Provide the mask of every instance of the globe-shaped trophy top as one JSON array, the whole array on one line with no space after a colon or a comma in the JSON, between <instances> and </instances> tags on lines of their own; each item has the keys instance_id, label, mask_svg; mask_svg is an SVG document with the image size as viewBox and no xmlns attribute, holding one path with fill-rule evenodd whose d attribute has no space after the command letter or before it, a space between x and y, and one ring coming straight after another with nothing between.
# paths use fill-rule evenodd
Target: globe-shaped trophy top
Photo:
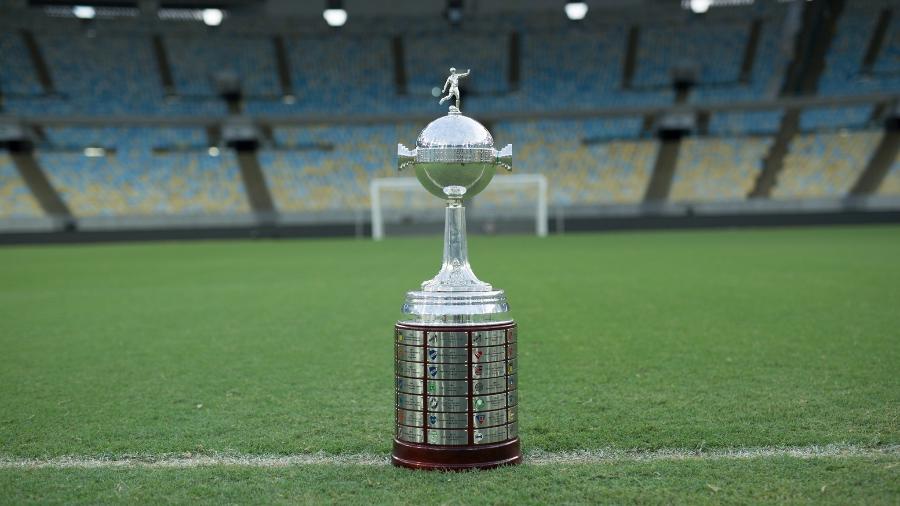
<instances>
[{"instance_id":1,"label":"globe-shaped trophy top","mask_svg":"<svg viewBox=\"0 0 900 506\"><path fill-rule=\"evenodd\" d=\"M481 192L493 178L497 167L497 154L493 147L493 139L489 131L477 121L458 112L454 111L433 121L425 127L418 137L416 145L418 155L415 167L416 177L428 192L442 198L470 198ZM463 188L465 194L459 195Z\"/></svg>"}]
</instances>

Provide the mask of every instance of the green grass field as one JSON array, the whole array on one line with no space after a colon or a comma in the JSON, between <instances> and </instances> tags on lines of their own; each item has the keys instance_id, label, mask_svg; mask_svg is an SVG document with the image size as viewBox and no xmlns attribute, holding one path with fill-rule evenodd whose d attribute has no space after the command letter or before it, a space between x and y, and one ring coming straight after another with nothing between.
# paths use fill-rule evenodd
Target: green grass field
<instances>
[{"instance_id":1,"label":"green grass field","mask_svg":"<svg viewBox=\"0 0 900 506\"><path fill-rule=\"evenodd\" d=\"M386 456L390 450L393 416L392 327L405 291L437 272L441 239L257 241L3 248L0 258L0 465L0 502L309 502L396 503L773 502L898 504L900 490L900 227L879 227L568 235L560 237L472 237L470 252L477 275L507 291L520 327L520 428L525 453L608 450L647 451L795 447L835 444L870 449L881 455L731 459L615 459L453 474L413 472L389 467L325 463L275 468L215 466L188 468L40 468L12 464L30 459L233 455L360 454Z\"/></svg>"}]
</instances>

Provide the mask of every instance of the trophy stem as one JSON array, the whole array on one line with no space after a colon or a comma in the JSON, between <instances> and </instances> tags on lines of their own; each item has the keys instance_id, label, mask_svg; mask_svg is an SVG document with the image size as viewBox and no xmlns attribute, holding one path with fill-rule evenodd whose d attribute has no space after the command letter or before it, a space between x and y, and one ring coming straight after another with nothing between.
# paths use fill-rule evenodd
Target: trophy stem
<instances>
[{"instance_id":1,"label":"trophy stem","mask_svg":"<svg viewBox=\"0 0 900 506\"><path fill-rule=\"evenodd\" d=\"M443 258L440 272L432 279L423 283L422 287L424 291L492 291L491 285L480 281L473 272L468 259L465 208L462 204L461 198L451 198L448 202L445 214L445 226Z\"/></svg>"},{"instance_id":2,"label":"trophy stem","mask_svg":"<svg viewBox=\"0 0 900 506\"><path fill-rule=\"evenodd\" d=\"M450 200L447 205L445 215L445 225L444 244L442 266L442 270L449 268L455 264L471 270L468 258L466 229L465 208L459 200Z\"/></svg>"}]
</instances>

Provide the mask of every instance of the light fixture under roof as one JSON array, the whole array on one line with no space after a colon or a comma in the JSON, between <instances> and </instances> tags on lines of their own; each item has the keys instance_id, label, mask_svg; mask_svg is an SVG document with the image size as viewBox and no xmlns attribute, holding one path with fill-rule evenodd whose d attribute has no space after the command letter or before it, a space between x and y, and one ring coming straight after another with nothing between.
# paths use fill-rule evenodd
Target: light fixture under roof
<instances>
[{"instance_id":1,"label":"light fixture under roof","mask_svg":"<svg viewBox=\"0 0 900 506\"><path fill-rule=\"evenodd\" d=\"M342 26L346 23L348 16L347 11L342 8L330 8L323 11L323 16L325 20L328 25L334 27L338 27Z\"/></svg>"},{"instance_id":2,"label":"light fixture under roof","mask_svg":"<svg viewBox=\"0 0 900 506\"><path fill-rule=\"evenodd\" d=\"M589 9L587 3L583 2L568 2L564 8L566 15L570 20L577 21L584 19Z\"/></svg>"},{"instance_id":3,"label":"light fixture under roof","mask_svg":"<svg viewBox=\"0 0 900 506\"><path fill-rule=\"evenodd\" d=\"M700 14L708 11L712 3L712 0L690 0L690 8L692 12Z\"/></svg>"},{"instance_id":4,"label":"light fixture under roof","mask_svg":"<svg viewBox=\"0 0 900 506\"><path fill-rule=\"evenodd\" d=\"M74 16L80 19L93 19L96 15L96 11L94 7L86 5L76 5L72 7L72 12Z\"/></svg>"},{"instance_id":5,"label":"light fixture under roof","mask_svg":"<svg viewBox=\"0 0 900 506\"><path fill-rule=\"evenodd\" d=\"M89 157L102 157L106 155L106 150L101 147L92 146L90 147L85 147L83 151L84 156Z\"/></svg>"},{"instance_id":6,"label":"light fixture under roof","mask_svg":"<svg viewBox=\"0 0 900 506\"><path fill-rule=\"evenodd\" d=\"M203 9L202 14L202 19L205 24L209 26L219 26L224 18L224 14L222 10L213 8L208 9Z\"/></svg>"}]
</instances>

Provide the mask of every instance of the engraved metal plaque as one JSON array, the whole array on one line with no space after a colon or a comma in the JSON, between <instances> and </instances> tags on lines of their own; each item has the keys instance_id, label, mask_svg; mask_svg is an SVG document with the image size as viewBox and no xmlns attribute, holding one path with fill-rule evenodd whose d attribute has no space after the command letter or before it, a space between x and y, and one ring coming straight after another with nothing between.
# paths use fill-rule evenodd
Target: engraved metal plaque
<instances>
[{"instance_id":1,"label":"engraved metal plaque","mask_svg":"<svg viewBox=\"0 0 900 506\"><path fill-rule=\"evenodd\" d=\"M426 375L428 379L466 379L468 366L465 364L454 364L427 364L426 368Z\"/></svg>"},{"instance_id":2,"label":"engraved metal plaque","mask_svg":"<svg viewBox=\"0 0 900 506\"><path fill-rule=\"evenodd\" d=\"M507 424L508 436L510 439L514 438L518 436L518 421L511 423Z\"/></svg>"},{"instance_id":3,"label":"engraved metal plaque","mask_svg":"<svg viewBox=\"0 0 900 506\"><path fill-rule=\"evenodd\" d=\"M414 346L396 345L396 358L400 360L409 361L420 362L424 360L424 354L421 346Z\"/></svg>"},{"instance_id":4,"label":"engraved metal plaque","mask_svg":"<svg viewBox=\"0 0 900 506\"><path fill-rule=\"evenodd\" d=\"M490 331L478 331L472 332L472 344L479 347L486 346L498 346L506 344L506 330L492 330Z\"/></svg>"},{"instance_id":5,"label":"engraved metal plaque","mask_svg":"<svg viewBox=\"0 0 900 506\"><path fill-rule=\"evenodd\" d=\"M507 364L506 370L506 374L512 374L516 373L518 369L517 364L518 364L518 360L516 358L512 358L506 362Z\"/></svg>"},{"instance_id":6,"label":"engraved metal plaque","mask_svg":"<svg viewBox=\"0 0 900 506\"><path fill-rule=\"evenodd\" d=\"M501 425L501 426L485 428L475 429L473 435L474 442L477 444L485 444L499 442L507 439L507 425Z\"/></svg>"},{"instance_id":7,"label":"engraved metal plaque","mask_svg":"<svg viewBox=\"0 0 900 506\"><path fill-rule=\"evenodd\" d=\"M506 362L491 362L493 363L477 364L472 364L472 378L488 378L506 375Z\"/></svg>"},{"instance_id":8,"label":"engraved metal plaque","mask_svg":"<svg viewBox=\"0 0 900 506\"><path fill-rule=\"evenodd\" d=\"M466 445L468 442L468 430L458 430L452 429L448 430L436 429L427 429L427 443L441 445Z\"/></svg>"},{"instance_id":9,"label":"engraved metal plaque","mask_svg":"<svg viewBox=\"0 0 900 506\"><path fill-rule=\"evenodd\" d=\"M396 331L395 339L398 343L406 345L421 345L424 341L424 332L417 330L400 329Z\"/></svg>"},{"instance_id":10,"label":"engraved metal plaque","mask_svg":"<svg viewBox=\"0 0 900 506\"><path fill-rule=\"evenodd\" d=\"M429 396L428 401L428 412L466 412L468 409L468 397L461 397L435 396Z\"/></svg>"},{"instance_id":11,"label":"engraved metal plaque","mask_svg":"<svg viewBox=\"0 0 900 506\"><path fill-rule=\"evenodd\" d=\"M397 378L397 391L412 394L423 394L425 382L421 379L401 378Z\"/></svg>"},{"instance_id":12,"label":"engraved metal plaque","mask_svg":"<svg viewBox=\"0 0 900 506\"><path fill-rule=\"evenodd\" d=\"M506 394L501 393L499 394L487 395L475 397L473 399L473 411L486 411L499 409L507 407L507 398Z\"/></svg>"},{"instance_id":13,"label":"engraved metal plaque","mask_svg":"<svg viewBox=\"0 0 900 506\"><path fill-rule=\"evenodd\" d=\"M468 394L468 381L464 380L459 381L447 380L428 380L427 385L428 395L451 396L459 396Z\"/></svg>"},{"instance_id":14,"label":"engraved metal plaque","mask_svg":"<svg viewBox=\"0 0 900 506\"><path fill-rule=\"evenodd\" d=\"M507 390L517 389L517 375L515 374L510 374L507 378Z\"/></svg>"},{"instance_id":15,"label":"engraved metal plaque","mask_svg":"<svg viewBox=\"0 0 900 506\"><path fill-rule=\"evenodd\" d=\"M501 361L506 359L506 352L507 348L504 346L494 346L492 347L483 347L473 348L472 353L472 361L481 363Z\"/></svg>"},{"instance_id":16,"label":"engraved metal plaque","mask_svg":"<svg viewBox=\"0 0 900 506\"><path fill-rule=\"evenodd\" d=\"M419 427L409 427L401 425L397 425L397 438L401 440L416 443L424 443L424 429Z\"/></svg>"},{"instance_id":17,"label":"engraved metal plaque","mask_svg":"<svg viewBox=\"0 0 900 506\"><path fill-rule=\"evenodd\" d=\"M412 395L398 392L396 398L396 405L400 408L414 410L423 410L423 397L420 395Z\"/></svg>"},{"instance_id":18,"label":"engraved metal plaque","mask_svg":"<svg viewBox=\"0 0 900 506\"><path fill-rule=\"evenodd\" d=\"M428 428L454 429L458 428L467 429L467 413L428 413L427 424Z\"/></svg>"},{"instance_id":19,"label":"engraved metal plaque","mask_svg":"<svg viewBox=\"0 0 900 506\"><path fill-rule=\"evenodd\" d=\"M517 406L513 406L507 409L507 418L508 422L512 422L517 421Z\"/></svg>"},{"instance_id":20,"label":"engraved metal plaque","mask_svg":"<svg viewBox=\"0 0 900 506\"><path fill-rule=\"evenodd\" d=\"M518 390L517 389L513 390L512 390L507 393L507 405L510 406L516 406L518 402L517 403Z\"/></svg>"},{"instance_id":21,"label":"engraved metal plaque","mask_svg":"<svg viewBox=\"0 0 900 506\"><path fill-rule=\"evenodd\" d=\"M428 332L427 343L429 346L442 347L468 347L468 336L466 332Z\"/></svg>"},{"instance_id":22,"label":"engraved metal plaque","mask_svg":"<svg viewBox=\"0 0 900 506\"><path fill-rule=\"evenodd\" d=\"M424 365L421 363L401 361L395 361L395 369L396 375L412 378L422 378L424 371Z\"/></svg>"},{"instance_id":23,"label":"engraved metal plaque","mask_svg":"<svg viewBox=\"0 0 900 506\"><path fill-rule=\"evenodd\" d=\"M517 355L517 344L515 343L511 343L506 346L507 351L506 354L508 358L515 358Z\"/></svg>"},{"instance_id":24,"label":"engraved metal plaque","mask_svg":"<svg viewBox=\"0 0 900 506\"><path fill-rule=\"evenodd\" d=\"M517 342L517 326L515 326L509 329L508 328L508 332L507 339L509 343L516 342Z\"/></svg>"},{"instance_id":25,"label":"engraved metal plaque","mask_svg":"<svg viewBox=\"0 0 900 506\"><path fill-rule=\"evenodd\" d=\"M423 426L423 413L420 411L413 411L402 409L397 409L396 420L398 424L409 426Z\"/></svg>"},{"instance_id":26,"label":"engraved metal plaque","mask_svg":"<svg viewBox=\"0 0 900 506\"><path fill-rule=\"evenodd\" d=\"M506 391L508 382L504 377L500 376L501 377L479 379L477 380L473 380L473 393L477 395L491 394Z\"/></svg>"},{"instance_id":27,"label":"engraved metal plaque","mask_svg":"<svg viewBox=\"0 0 900 506\"><path fill-rule=\"evenodd\" d=\"M500 409L500 410L477 413L473 414L473 421L474 427L479 428L494 426L504 424L507 422L507 409Z\"/></svg>"},{"instance_id":28,"label":"engraved metal plaque","mask_svg":"<svg viewBox=\"0 0 900 506\"><path fill-rule=\"evenodd\" d=\"M427 350L427 361L430 363L464 363L468 362L468 348L449 348L429 347Z\"/></svg>"}]
</instances>

